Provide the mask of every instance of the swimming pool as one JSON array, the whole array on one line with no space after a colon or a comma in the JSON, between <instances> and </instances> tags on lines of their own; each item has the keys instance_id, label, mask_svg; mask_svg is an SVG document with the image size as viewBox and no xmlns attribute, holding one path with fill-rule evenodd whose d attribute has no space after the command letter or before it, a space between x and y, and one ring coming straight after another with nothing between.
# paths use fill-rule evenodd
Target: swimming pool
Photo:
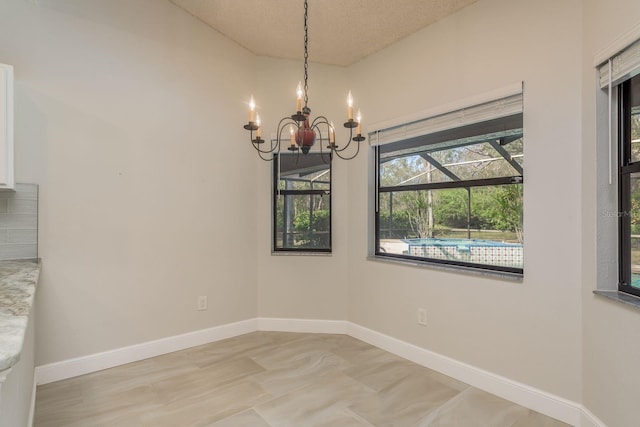
<instances>
[{"instance_id":1,"label":"swimming pool","mask_svg":"<svg viewBox=\"0 0 640 427\"><path fill-rule=\"evenodd\" d=\"M412 256L435 259L439 259L472 263L522 268L523 264L523 245L518 243L513 243L487 240L473 239L447 238L416 238L403 240L408 246L408 254Z\"/></svg>"},{"instance_id":2,"label":"swimming pool","mask_svg":"<svg viewBox=\"0 0 640 427\"><path fill-rule=\"evenodd\" d=\"M402 239L410 245L419 245L442 246L466 246L473 247L471 246L486 247L522 247L522 244L487 240L477 239L444 238L416 238L412 239Z\"/></svg>"}]
</instances>

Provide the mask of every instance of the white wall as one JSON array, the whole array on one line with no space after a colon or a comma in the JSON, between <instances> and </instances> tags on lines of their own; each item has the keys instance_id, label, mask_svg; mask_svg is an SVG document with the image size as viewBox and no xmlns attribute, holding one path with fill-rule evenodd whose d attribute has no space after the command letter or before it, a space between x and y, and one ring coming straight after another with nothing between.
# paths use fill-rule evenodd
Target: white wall
<instances>
[{"instance_id":1,"label":"white wall","mask_svg":"<svg viewBox=\"0 0 640 427\"><path fill-rule=\"evenodd\" d=\"M254 154L243 142L246 134L237 118L245 116L245 83L252 80L253 56L169 2L150 0L42 0L35 2L5 0L0 3L0 61L16 66L16 181L40 183L39 253L44 263L38 292L37 361L39 365L250 318L257 315L257 300L255 168L242 166L254 160ZM197 295L209 296L209 310L202 312L195 311Z\"/></svg>"},{"instance_id":2,"label":"white wall","mask_svg":"<svg viewBox=\"0 0 640 427\"><path fill-rule=\"evenodd\" d=\"M616 211L615 186L608 187L607 142L607 102L605 93L596 88L596 71L594 64L596 57L606 49L610 55L616 53L607 49L611 44L634 28L636 35L640 38L640 3L633 0L584 1L583 90L583 133L582 156L583 178L582 187L583 239L582 264L584 271L582 286L583 334L583 404L609 426L626 426L637 425L640 418L640 408L637 403L637 397L640 386L640 371L637 366L640 359L640 343L637 338L640 330L640 311L630 308L593 295L593 289L615 289L617 285L616 244L617 221L615 217L606 217L606 210ZM609 206L605 205L609 199L613 201Z\"/></svg>"},{"instance_id":3,"label":"white wall","mask_svg":"<svg viewBox=\"0 0 640 427\"><path fill-rule=\"evenodd\" d=\"M375 330L574 401L581 399L581 345L580 294L581 278L581 169L579 159L581 147L581 1L482 0L349 68L350 80L359 82L353 88L362 95L369 123L386 121L524 81L525 173L524 214L525 248L524 280L520 283L367 260L367 158L363 156L349 166L349 320ZM417 307L427 307L428 327L417 326Z\"/></svg>"}]
</instances>

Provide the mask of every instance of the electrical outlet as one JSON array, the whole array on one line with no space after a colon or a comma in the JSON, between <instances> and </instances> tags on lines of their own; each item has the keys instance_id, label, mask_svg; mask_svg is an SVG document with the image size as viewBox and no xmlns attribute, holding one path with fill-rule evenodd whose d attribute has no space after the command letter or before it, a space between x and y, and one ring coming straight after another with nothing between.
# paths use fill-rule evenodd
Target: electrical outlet
<instances>
[{"instance_id":1,"label":"electrical outlet","mask_svg":"<svg viewBox=\"0 0 640 427\"><path fill-rule=\"evenodd\" d=\"M428 325L427 324L427 312L426 308L418 308L418 324L424 326Z\"/></svg>"},{"instance_id":2,"label":"electrical outlet","mask_svg":"<svg viewBox=\"0 0 640 427\"><path fill-rule=\"evenodd\" d=\"M207 296L198 296L197 303L197 310L200 311L207 310L208 304Z\"/></svg>"}]
</instances>

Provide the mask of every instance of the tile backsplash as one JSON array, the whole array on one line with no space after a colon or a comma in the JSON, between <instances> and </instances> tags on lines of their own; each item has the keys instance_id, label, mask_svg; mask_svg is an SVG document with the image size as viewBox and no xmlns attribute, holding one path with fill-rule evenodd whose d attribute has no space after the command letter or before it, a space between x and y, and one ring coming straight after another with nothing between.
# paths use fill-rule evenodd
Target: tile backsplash
<instances>
[{"instance_id":1,"label":"tile backsplash","mask_svg":"<svg viewBox=\"0 0 640 427\"><path fill-rule=\"evenodd\" d=\"M15 191L0 191L0 260L21 259L30 259L38 257L37 243L38 225L38 184L16 184Z\"/></svg>"}]
</instances>

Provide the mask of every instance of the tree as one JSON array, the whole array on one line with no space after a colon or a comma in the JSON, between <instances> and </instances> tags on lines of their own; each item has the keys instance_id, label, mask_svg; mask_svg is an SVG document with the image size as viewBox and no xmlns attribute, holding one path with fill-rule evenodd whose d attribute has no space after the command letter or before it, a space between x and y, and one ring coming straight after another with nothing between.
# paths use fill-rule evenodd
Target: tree
<instances>
[{"instance_id":1,"label":"tree","mask_svg":"<svg viewBox=\"0 0 640 427\"><path fill-rule=\"evenodd\" d=\"M497 187L494 196L493 208L491 210L491 221L494 227L499 230L515 232L519 243L523 243L522 214L523 216L523 193L522 184L516 185L506 185Z\"/></svg>"},{"instance_id":2,"label":"tree","mask_svg":"<svg viewBox=\"0 0 640 427\"><path fill-rule=\"evenodd\" d=\"M415 192L405 192L401 194L399 198L405 205L405 210L411 228L420 238L433 237L433 222L429 217L431 206L428 193L431 193L428 191L417 191Z\"/></svg>"},{"instance_id":3,"label":"tree","mask_svg":"<svg viewBox=\"0 0 640 427\"><path fill-rule=\"evenodd\" d=\"M412 228L409 219L408 211L402 207L397 210L394 209L391 219L390 216L389 210L380 210L379 215L381 238L404 238L411 237Z\"/></svg>"},{"instance_id":4,"label":"tree","mask_svg":"<svg viewBox=\"0 0 640 427\"><path fill-rule=\"evenodd\" d=\"M493 225L494 206L496 197L496 193L500 189L492 186L493 187L480 187L472 188L470 192L471 196L471 208L470 227L471 229L480 230L491 229Z\"/></svg>"},{"instance_id":5,"label":"tree","mask_svg":"<svg viewBox=\"0 0 640 427\"><path fill-rule=\"evenodd\" d=\"M466 189L450 189L448 190L441 190L435 191L434 200L434 213L435 223L452 228L467 228L468 216L468 193Z\"/></svg>"},{"instance_id":6,"label":"tree","mask_svg":"<svg viewBox=\"0 0 640 427\"><path fill-rule=\"evenodd\" d=\"M328 246L329 242L330 218L330 211L327 209L313 211L313 220L310 222L310 211L306 210L298 213L294 219L294 228L296 232L304 233L307 241L303 246L314 247L323 247Z\"/></svg>"}]
</instances>

